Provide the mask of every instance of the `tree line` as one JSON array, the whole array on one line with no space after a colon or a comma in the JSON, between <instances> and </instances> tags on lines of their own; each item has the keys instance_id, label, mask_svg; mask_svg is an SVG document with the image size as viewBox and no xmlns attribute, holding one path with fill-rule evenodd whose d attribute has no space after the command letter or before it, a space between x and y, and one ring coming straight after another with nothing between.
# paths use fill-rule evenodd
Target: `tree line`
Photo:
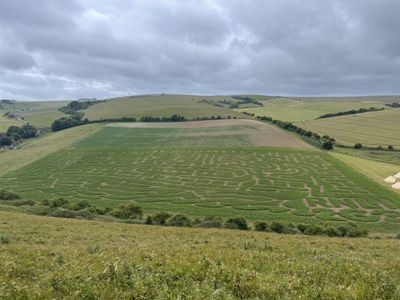
<instances>
[{"instance_id":1,"label":"tree line","mask_svg":"<svg viewBox=\"0 0 400 300\"><path fill-rule=\"evenodd\" d=\"M369 112L381 111L385 109L385 108L381 107L383 108L369 107L371 108L364 108L356 109L340 112L332 113L328 113L320 116L315 119L321 119L334 117L357 114Z\"/></svg>"},{"instance_id":2,"label":"tree line","mask_svg":"<svg viewBox=\"0 0 400 300\"><path fill-rule=\"evenodd\" d=\"M278 120L274 120L273 118L265 116L257 116L256 118L262 121L265 121L273 124L285 130L291 131L296 133L312 144L317 145L326 150L332 150L335 144L335 139L327 135L322 136L315 132L308 130L302 128L290 122ZM245 112L245 114L252 116L256 115Z\"/></svg>"}]
</instances>

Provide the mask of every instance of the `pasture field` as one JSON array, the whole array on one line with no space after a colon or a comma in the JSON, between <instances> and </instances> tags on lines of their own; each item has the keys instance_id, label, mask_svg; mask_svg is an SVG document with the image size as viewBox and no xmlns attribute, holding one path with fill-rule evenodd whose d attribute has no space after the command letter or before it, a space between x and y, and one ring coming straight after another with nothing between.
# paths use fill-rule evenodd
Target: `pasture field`
<instances>
[{"instance_id":1,"label":"pasture field","mask_svg":"<svg viewBox=\"0 0 400 300\"><path fill-rule=\"evenodd\" d=\"M351 148L343 148L337 147L336 146L335 151L336 152L348 155L370 161L375 162L380 162L388 164L395 166L397 166L397 168L400 168L400 153L396 151L389 151L367 150L368 149L359 150Z\"/></svg>"},{"instance_id":2,"label":"pasture field","mask_svg":"<svg viewBox=\"0 0 400 300\"><path fill-rule=\"evenodd\" d=\"M39 128L46 128L50 127L53 121L62 117L68 116L67 115L59 111L48 111L44 112L38 112L24 113L20 115L24 118L24 120Z\"/></svg>"},{"instance_id":3,"label":"pasture field","mask_svg":"<svg viewBox=\"0 0 400 300\"><path fill-rule=\"evenodd\" d=\"M0 264L0 299L133 299L232 299L400 299L400 271L399 240L382 239L378 240L361 238L357 239L314 237L228 230L163 227L42 217L8 212L0 212L1 259Z\"/></svg>"},{"instance_id":4,"label":"pasture field","mask_svg":"<svg viewBox=\"0 0 400 300\"><path fill-rule=\"evenodd\" d=\"M8 173L14 171L32 163L33 162L47 155L69 146L74 143L99 130L103 126L99 124L90 124L92 125L81 126L53 133L33 139L28 140L21 145L18 149L0 151L0 176L3 176Z\"/></svg>"},{"instance_id":5,"label":"pasture field","mask_svg":"<svg viewBox=\"0 0 400 300\"><path fill-rule=\"evenodd\" d=\"M383 111L373 112L354 115L315 120L298 123L303 128L317 132L322 135L326 134L335 138L340 143L351 145L358 143L370 146L384 146L393 145L398 148L400 148L400 130L399 132L400 109L387 109Z\"/></svg>"},{"instance_id":6,"label":"pasture field","mask_svg":"<svg viewBox=\"0 0 400 300\"><path fill-rule=\"evenodd\" d=\"M16 119L11 119L4 116L3 115L4 111L3 113L0 109L0 133L2 132L6 132L8 128L9 127L13 125L20 126L24 124L20 121Z\"/></svg>"},{"instance_id":7,"label":"pasture field","mask_svg":"<svg viewBox=\"0 0 400 300\"><path fill-rule=\"evenodd\" d=\"M273 99L261 100L264 98L255 98L259 101L263 103L264 107L248 108L238 109L235 111L253 113L257 116L268 116L278 120L294 122L306 121L307 120L312 120L324 114L350 110L352 109L367 108L372 106L379 107L383 107L383 104L379 102L351 101L339 101L337 102L333 101L329 102L325 101L305 101L289 98L278 97Z\"/></svg>"},{"instance_id":8,"label":"pasture field","mask_svg":"<svg viewBox=\"0 0 400 300\"><path fill-rule=\"evenodd\" d=\"M60 107L64 106L70 102L71 101L64 100L66 101L16 101L15 103L11 104L7 104L1 103L2 106L4 111L9 111L9 112L22 114L23 113L27 113L57 111Z\"/></svg>"},{"instance_id":9,"label":"pasture field","mask_svg":"<svg viewBox=\"0 0 400 300\"><path fill-rule=\"evenodd\" d=\"M209 100L234 100L229 96L203 96L181 95L150 95L146 96L135 96L111 99L105 102L94 105L82 111L89 120L111 118L130 117L134 117L138 119L143 116L148 115L162 117L169 117L174 114L179 114L184 116L188 119L193 119L199 117L208 117L221 115L221 117L234 116L241 116L241 114L227 108L216 106L200 102L204 99Z\"/></svg>"},{"instance_id":10,"label":"pasture field","mask_svg":"<svg viewBox=\"0 0 400 300\"><path fill-rule=\"evenodd\" d=\"M68 148L59 150L5 176L0 179L2 187L16 191L26 197L39 199L62 197L75 200L87 200L104 207L113 207L125 201L136 200L149 212L158 211L180 212L195 216L219 216L223 217L242 216L254 220L277 220L314 223L329 222L336 223L352 221L371 229L392 231L400 228L400 200L399 195L371 181L322 151L270 147L266 148L245 146L248 140L234 136L215 139L214 135L198 135L192 140L179 131L186 130L186 135L190 129L162 128L113 128L105 127ZM226 128L214 128L214 133ZM193 128L192 134L198 132L199 128ZM234 141L240 145L228 146ZM202 146L197 146L200 139Z\"/></svg>"}]
</instances>

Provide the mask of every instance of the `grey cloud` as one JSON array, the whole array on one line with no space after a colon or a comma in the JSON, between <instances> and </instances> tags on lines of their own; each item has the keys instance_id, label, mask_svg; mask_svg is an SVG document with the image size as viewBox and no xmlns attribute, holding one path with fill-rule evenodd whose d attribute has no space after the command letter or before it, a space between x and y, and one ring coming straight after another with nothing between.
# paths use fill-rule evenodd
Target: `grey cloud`
<instances>
[{"instance_id":1,"label":"grey cloud","mask_svg":"<svg viewBox=\"0 0 400 300\"><path fill-rule=\"evenodd\" d=\"M346 0L308 1L284 0L279 1L265 0L244 1L240 0L176 0L172 1L154 0L115 1L73 0L52 1L0 0L0 96L25 99L99 97L159 92L218 94L251 93L301 95L372 94L400 94L400 41L397 37L397 29L400 25L397 15L400 5L396 0Z\"/></svg>"}]
</instances>

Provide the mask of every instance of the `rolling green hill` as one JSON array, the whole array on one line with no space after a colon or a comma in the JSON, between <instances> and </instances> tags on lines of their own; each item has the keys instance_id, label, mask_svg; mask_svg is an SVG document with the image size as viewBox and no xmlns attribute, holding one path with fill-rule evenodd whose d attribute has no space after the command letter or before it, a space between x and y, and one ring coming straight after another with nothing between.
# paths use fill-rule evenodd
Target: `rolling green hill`
<instances>
[{"instance_id":1,"label":"rolling green hill","mask_svg":"<svg viewBox=\"0 0 400 300\"><path fill-rule=\"evenodd\" d=\"M260 116L268 116L278 120L296 122L312 120L326 113L332 113L362 108L368 108L372 106L377 107L382 107L385 105L381 102L359 101L350 101L352 98L347 101L336 101L332 100L330 101L317 98L315 101L305 101L301 99L284 98L280 97L274 98L267 98L267 100L263 100L263 98L257 97L258 100L263 103L264 107L250 108L242 108L235 111L241 112L245 111Z\"/></svg>"},{"instance_id":2,"label":"rolling green hill","mask_svg":"<svg viewBox=\"0 0 400 300\"><path fill-rule=\"evenodd\" d=\"M143 116L148 115L162 117L168 117L174 114L179 114L184 116L188 119L193 119L199 117L211 117L220 115L221 117L234 116L241 116L241 114L235 112L225 107L216 106L202 101L203 99L208 100L222 100L227 99L234 100L227 96L202 96L180 95L149 95L147 96L135 96L111 99L105 102L91 106L87 109L82 111L89 120L126 117L134 117L138 119Z\"/></svg>"},{"instance_id":3,"label":"rolling green hill","mask_svg":"<svg viewBox=\"0 0 400 300\"><path fill-rule=\"evenodd\" d=\"M335 138L340 143L351 145L358 143L370 146L384 146L393 145L398 148L400 148L400 129L399 131L400 109L385 109L387 110L376 112L372 112L354 115L315 120L299 123L301 127L310 130L317 132L320 134L326 134Z\"/></svg>"}]
</instances>

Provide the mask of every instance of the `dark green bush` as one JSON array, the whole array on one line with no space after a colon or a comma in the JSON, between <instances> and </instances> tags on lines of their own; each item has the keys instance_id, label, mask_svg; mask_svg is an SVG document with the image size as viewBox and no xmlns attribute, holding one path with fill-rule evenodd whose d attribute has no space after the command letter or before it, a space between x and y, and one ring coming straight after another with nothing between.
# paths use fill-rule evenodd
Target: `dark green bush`
<instances>
[{"instance_id":1,"label":"dark green bush","mask_svg":"<svg viewBox=\"0 0 400 300\"><path fill-rule=\"evenodd\" d=\"M153 223L153 219L151 215L149 215L146 217L145 224L149 225L152 225Z\"/></svg>"},{"instance_id":2,"label":"dark green bush","mask_svg":"<svg viewBox=\"0 0 400 300\"><path fill-rule=\"evenodd\" d=\"M255 230L258 231L267 231L269 228L267 223L265 222L256 222L254 225Z\"/></svg>"},{"instance_id":3,"label":"dark green bush","mask_svg":"<svg viewBox=\"0 0 400 300\"><path fill-rule=\"evenodd\" d=\"M59 207L68 208L70 204L69 201L63 198L60 198L53 200L48 203L51 205L49 205L51 208L55 208Z\"/></svg>"},{"instance_id":4,"label":"dark green bush","mask_svg":"<svg viewBox=\"0 0 400 300\"><path fill-rule=\"evenodd\" d=\"M271 231L278 233L282 233L282 232L284 229L285 225L279 222L275 222L277 221L273 222L272 222L270 227Z\"/></svg>"},{"instance_id":5,"label":"dark green bush","mask_svg":"<svg viewBox=\"0 0 400 300\"><path fill-rule=\"evenodd\" d=\"M330 141L326 141L322 143L322 148L326 150L332 150L333 148L333 143Z\"/></svg>"},{"instance_id":6,"label":"dark green bush","mask_svg":"<svg viewBox=\"0 0 400 300\"><path fill-rule=\"evenodd\" d=\"M230 218L225 221L224 226L226 228L232 229L247 230L249 229L246 219L242 217L233 217L235 218Z\"/></svg>"},{"instance_id":7,"label":"dark green bush","mask_svg":"<svg viewBox=\"0 0 400 300\"><path fill-rule=\"evenodd\" d=\"M340 225L336 227L337 230L339 234L339 236L344 237L353 229L351 226L345 225Z\"/></svg>"},{"instance_id":8,"label":"dark green bush","mask_svg":"<svg viewBox=\"0 0 400 300\"><path fill-rule=\"evenodd\" d=\"M7 136L3 135L5 136L0 136L0 146L11 146L13 142L13 140L8 136Z\"/></svg>"},{"instance_id":9,"label":"dark green bush","mask_svg":"<svg viewBox=\"0 0 400 300\"><path fill-rule=\"evenodd\" d=\"M336 237L341 236L340 232L334 227L330 226L324 229L324 234L330 237Z\"/></svg>"},{"instance_id":10,"label":"dark green bush","mask_svg":"<svg viewBox=\"0 0 400 300\"><path fill-rule=\"evenodd\" d=\"M7 244L11 243L10 242L10 238L8 236L4 235L0 235L0 245Z\"/></svg>"},{"instance_id":11,"label":"dark green bush","mask_svg":"<svg viewBox=\"0 0 400 300\"><path fill-rule=\"evenodd\" d=\"M304 233L304 231L311 225L307 224L298 224L297 227L298 228L300 232Z\"/></svg>"},{"instance_id":12,"label":"dark green bush","mask_svg":"<svg viewBox=\"0 0 400 300\"><path fill-rule=\"evenodd\" d=\"M168 219L166 224L169 226L186 227L191 227L192 225L192 221L188 216L181 214L177 214Z\"/></svg>"},{"instance_id":13,"label":"dark green bush","mask_svg":"<svg viewBox=\"0 0 400 300\"><path fill-rule=\"evenodd\" d=\"M91 207L93 206L87 201L83 200L72 204L70 208L73 210L79 210Z\"/></svg>"},{"instance_id":14,"label":"dark green bush","mask_svg":"<svg viewBox=\"0 0 400 300\"><path fill-rule=\"evenodd\" d=\"M171 214L163 212L161 212L156 214L155 214L152 219L153 219L153 224L158 225L165 225L167 221L171 216Z\"/></svg>"},{"instance_id":15,"label":"dark green bush","mask_svg":"<svg viewBox=\"0 0 400 300\"><path fill-rule=\"evenodd\" d=\"M315 225L312 225L308 227L307 228L304 232L304 234L309 235L322 235L323 233L323 228L319 226Z\"/></svg>"},{"instance_id":16,"label":"dark green bush","mask_svg":"<svg viewBox=\"0 0 400 300\"><path fill-rule=\"evenodd\" d=\"M119 207L113 210L111 214L116 217L118 218L127 219L134 219L141 218L143 215L143 211L142 207L137 204L137 203L132 201L128 203L120 205Z\"/></svg>"},{"instance_id":17,"label":"dark green bush","mask_svg":"<svg viewBox=\"0 0 400 300\"><path fill-rule=\"evenodd\" d=\"M19 195L13 192L8 191L4 190L1 190L0 193L0 200L16 200L22 198Z\"/></svg>"},{"instance_id":18,"label":"dark green bush","mask_svg":"<svg viewBox=\"0 0 400 300\"><path fill-rule=\"evenodd\" d=\"M364 146L360 143L356 143L354 146L355 149L360 149Z\"/></svg>"}]
</instances>

